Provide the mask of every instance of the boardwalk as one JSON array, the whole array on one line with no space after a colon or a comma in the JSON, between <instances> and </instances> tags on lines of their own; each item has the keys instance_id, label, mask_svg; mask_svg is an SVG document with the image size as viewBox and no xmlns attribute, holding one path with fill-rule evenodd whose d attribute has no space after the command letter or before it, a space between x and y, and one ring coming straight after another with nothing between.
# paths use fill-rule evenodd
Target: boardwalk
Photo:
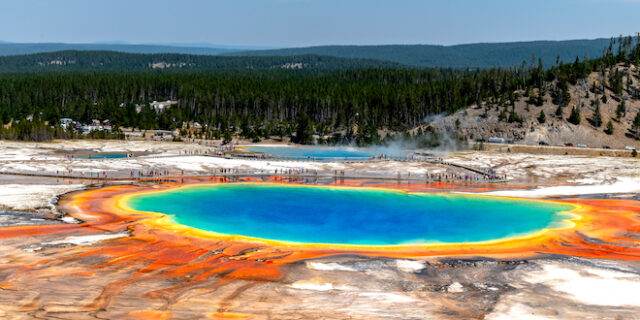
<instances>
[{"instance_id":1,"label":"boardwalk","mask_svg":"<svg viewBox=\"0 0 640 320\"><path fill-rule=\"evenodd\" d=\"M495 183L505 182L504 177L496 176L492 170L472 167L448 162L444 162L437 158L427 158L423 157L403 158L394 157L385 159L351 160L350 163L401 161L406 162L426 162L464 170L469 172L426 173L422 174L403 172L363 170L313 170L296 168L294 163L313 161L308 159L277 159L279 161L292 163L291 167L273 170L245 169L217 167L207 171L189 172L178 170L155 170L151 168L147 170L124 170L115 173L98 170L91 172L75 173L71 171L54 172L38 171L21 171L13 170L1 171L0 174L9 175L103 181L147 181L196 177L264 177L275 176L297 178L338 179L358 179L404 181L437 182ZM163 156L152 156L144 158L166 158L202 156L195 154L179 156L175 155ZM275 158L250 158L254 161L275 161ZM131 159L96 159L102 161L128 161ZM236 159L236 157L207 155L213 157L218 157L226 159ZM51 160L38 161L33 159L32 162L56 162ZM245 156L240 159L247 159Z\"/></svg>"}]
</instances>

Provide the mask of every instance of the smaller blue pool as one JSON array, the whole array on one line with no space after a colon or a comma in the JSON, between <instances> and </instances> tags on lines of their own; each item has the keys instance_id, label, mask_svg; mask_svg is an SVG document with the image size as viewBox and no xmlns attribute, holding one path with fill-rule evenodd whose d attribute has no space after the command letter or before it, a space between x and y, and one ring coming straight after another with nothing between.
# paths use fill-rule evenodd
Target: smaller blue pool
<instances>
[{"instance_id":1,"label":"smaller blue pool","mask_svg":"<svg viewBox=\"0 0 640 320\"><path fill-rule=\"evenodd\" d=\"M247 146L246 149L255 152L257 152L285 158L354 158L367 158L375 155L379 155L382 153L372 149L349 147L326 147L322 146L302 147L299 146L291 147L284 146L280 147Z\"/></svg>"},{"instance_id":2,"label":"smaller blue pool","mask_svg":"<svg viewBox=\"0 0 640 320\"><path fill-rule=\"evenodd\" d=\"M127 158L132 153L120 152L104 152L100 153L92 153L74 154L70 155L74 158L83 159L114 159Z\"/></svg>"}]
</instances>

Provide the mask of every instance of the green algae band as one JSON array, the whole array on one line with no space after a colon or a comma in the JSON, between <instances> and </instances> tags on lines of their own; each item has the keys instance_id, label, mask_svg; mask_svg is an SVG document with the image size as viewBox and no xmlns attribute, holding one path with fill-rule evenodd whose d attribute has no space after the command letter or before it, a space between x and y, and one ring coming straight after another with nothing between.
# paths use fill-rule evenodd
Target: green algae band
<instances>
[{"instance_id":1,"label":"green algae band","mask_svg":"<svg viewBox=\"0 0 640 320\"><path fill-rule=\"evenodd\" d=\"M529 234L547 228L562 227L570 217L562 212L572 209L573 206L542 201L444 194L427 194L365 188L345 188L264 184L225 184L197 185L131 196L126 203L133 210L157 212L171 215L177 223L217 233L291 242L364 245L395 245L399 244L479 242Z\"/></svg>"}]
</instances>

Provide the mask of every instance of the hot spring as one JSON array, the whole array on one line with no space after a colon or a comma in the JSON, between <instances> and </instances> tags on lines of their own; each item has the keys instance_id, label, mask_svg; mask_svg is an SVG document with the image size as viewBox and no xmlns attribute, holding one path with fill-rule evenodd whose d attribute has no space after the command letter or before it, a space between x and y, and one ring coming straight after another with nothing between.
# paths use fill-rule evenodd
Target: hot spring
<instances>
[{"instance_id":1,"label":"hot spring","mask_svg":"<svg viewBox=\"0 0 640 320\"><path fill-rule=\"evenodd\" d=\"M126 158L129 156L133 155L133 153L123 152L97 152L95 153L85 153L73 154L71 155L75 158L84 159L117 159Z\"/></svg>"},{"instance_id":2,"label":"hot spring","mask_svg":"<svg viewBox=\"0 0 640 320\"><path fill-rule=\"evenodd\" d=\"M384 189L286 185L252 183L220 184L195 185L147 193L134 194L124 199L124 205L133 210L156 212L170 215L176 223L216 233L290 242L359 245L390 245L436 243L457 243L489 241L530 234L548 228L566 227L573 215L566 213L574 207L567 204L545 201L449 194L413 193Z\"/></svg>"},{"instance_id":3,"label":"hot spring","mask_svg":"<svg viewBox=\"0 0 640 320\"><path fill-rule=\"evenodd\" d=\"M361 148L341 146L332 147L326 146L266 146L253 145L244 147L248 150L255 152L267 154L278 157L289 158L308 158L341 159L365 159L383 153L390 153L379 150L365 148ZM402 156L406 155L406 151L402 154L391 154L394 156Z\"/></svg>"}]
</instances>

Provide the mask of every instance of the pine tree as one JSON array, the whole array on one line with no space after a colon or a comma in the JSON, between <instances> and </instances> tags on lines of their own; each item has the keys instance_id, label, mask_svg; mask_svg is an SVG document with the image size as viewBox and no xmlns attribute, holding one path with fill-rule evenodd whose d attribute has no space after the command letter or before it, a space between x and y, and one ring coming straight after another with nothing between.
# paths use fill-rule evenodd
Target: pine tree
<instances>
[{"instance_id":1,"label":"pine tree","mask_svg":"<svg viewBox=\"0 0 640 320\"><path fill-rule=\"evenodd\" d=\"M624 116L626 116L626 105L625 100L622 100L618 105L616 111L616 117L619 119Z\"/></svg>"},{"instance_id":2,"label":"pine tree","mask_svg":"<svg viewBox=\"0 0 640 320\"><path fill-rule=\"evenodd\" d=\"M563 113L563 109L562 106L559 106L556 108L555 115L560 118L562 117L564 112Z\"/></svg>"},{"instance_id":3,"label":"pine tree","mask_svg":"<svg viewBox=\"0 0 640 320\"><path fill-rule=\"evenodd\" d=\"M540 124L544 124L546 121L546 116L543 110L541 110L539 115L537 119Z\"/></svg>"},{"instance_id":4,"label":"pine tree","mask_svg":"<svg viewBox=\"0 0 640 320\"><path fill-rule=\"evenodd\" d=\"M516 122L521 123L523 122L523 118L518 114L515 112L515 108L512 107L510 114L509 112L508 122L511 123Z\"/></svg>"},{"instance_id":5,"label":"pine tree","mask_svg":"<svg viewBox=\"0 0 640 320\"><path fill-rule=\"evenodd\" d=\"M614 132L614 128L613 124L611 120L609 120L607 124L606 128L604 132L609 135L612 135Z\"/></svg>"},{"instance_id":6,"label":"pine tree","mask_svg":"<svg viewBox=\"0 0 640 320\"><path fill-rule=\"evenodd\" d=\"M313 129L310 118L305 112L301 112L298 118L298 125L296 131L295 142L302 144L311 144L313 141Z\"/></svg>"},{"instance_id":7,"label":"pine tree","mask_svg":"<svg viewBox=\"0 0 640 320\"><path fill-rule=\"evenodd\" d=\"M571 95L569 91L566 88L562 90L562 101L561 105L563 106L567 106L571 100Z\"/></svg>"},{"instance_id":8,"label":"pine tree","mask_svg":"<svg viewBox=\"0 0 640 320\"><path fill-rule=\"evenodd\" d=\"M579 110L574 106L571 111L570 117L568 119L569 122L575 125L579 125L581 121L581 118Z\"/></svg>"},{"instance_id":9,"label":"pine tree","mask_svg":"<svg viewBox=\"0 0 640 320\"><path fill-rule=\"evenodd\" d=\"M632 122L632 127L635 132L635 134L636 138L640 138L640 111L639 111L634 119L633 124Z\"/></svg>"},{"instance_id":10,"label":"pine tree","mask_svg":"<svg viewBox=\"0 0 640 320\"><path fill-rule=\"evenodd\" d=\"M223 140L223 144L227 144L231 142L233 138L232 139L232 134L229 130L225 130Z\"/></svg>"},{"instance_id":11,"label":"pine tree","mask_svg":"<svg viewBox=\"0 0 640 320\"><path fill-rule=\"evenodd\" d=\"M602 123L602 117L599 104L597 104L594 113L592 121L593 121L593 125L596 127L600 127Z\"/></svg>"},{"instance_id":12,"label":"pine tree","mask_svg":"<svg viewBox=\"0 0 640 320\"><path fill-rule=\"evenodd\" d=\"M507 119L507 114L505 110L504 109L499 113L498 118L499 121L503 121Z\"/></svg>"}]
</instances>

